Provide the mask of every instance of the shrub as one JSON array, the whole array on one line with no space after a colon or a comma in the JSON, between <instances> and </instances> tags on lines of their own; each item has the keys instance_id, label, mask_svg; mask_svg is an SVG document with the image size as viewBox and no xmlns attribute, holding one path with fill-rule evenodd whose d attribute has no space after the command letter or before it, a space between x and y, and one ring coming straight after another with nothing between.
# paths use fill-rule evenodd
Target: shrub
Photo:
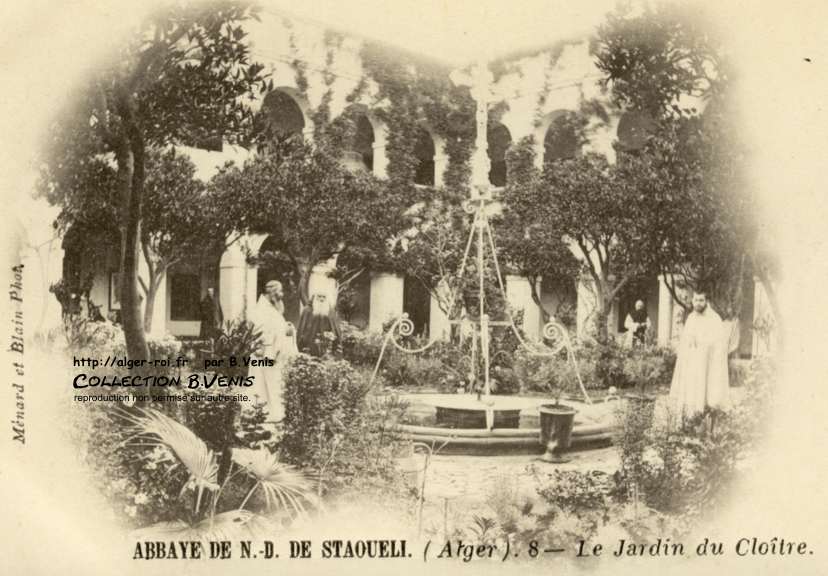
<instances>
[{"instance_id":1,"label":"shrub","mask_svg":"<svg viewBox=\"0 0 828 576\"><path fill-rule=\"evenodd\" d=\"M590 365L589 370L594 376L589 379L589 387L606 389L613 386L619 388L627 387L629 383L624 372L624 364L630 350L618 345L613 339L604 344L591 341L584 341L576 352L576 357L579 361Z\"/></svg>"},{"instance_id":2,"label":"shrub","mask_svg":"<svg viewBox=\"0 0 828 576\"><path fill-rule=\"evenodd\" d=\"M539 495L548 503L566 512L578 514L588 511L599 511L603 512L610 506L611 479L606 473L598 471L589 471L585 472L570 470L571 471L554 470L537 489Z\"/></svg>"},{"instance_id":3,"label":"shrub","mask_svg":"<svg viewBox=\"0 0 828 576\"><path fill-rule=\"evenodd\" d=\"M402 352L389 342L385 349L379 373L385 385L393 388L414 390L426 388L452 393L459 388L468 388L468 375L471 370L471 343L468 339L463 345L450 341L435 342L425 351L415 354ZM490 341L490 362L491 374L497 394L514 394L520 391L520 381L513 367L513 359L519 344L513 333L507 330L495 330ZM385 332L381 334L361 331L351 326L343 327L343 357L356 366L375 366L381 350ZM407 336L397 340L402 346L413 349L422 347L428 342L420 336ZM391 323L387 323L386 330L390 328Z\"/></svg>"},{"instance_id":4,"label":"shrub","mask_svg":"<svg viewBox=\"0 0 828 576\"><path fill-rule=\"evenodd\" d=\"M122 423L112 419L113 407L105 403L77 404L73 428L81 450L81 461L93 476L95 484L99 486L114 515L124 520L128 526L135 528L162 521L171 521L188 516L188 505L170 486L182 487L187 479L187 474L179 467L175 467L173 456L161 448L146 450L129 449L124 447L124 433Z\"/></svg>"},{"instance_id":5,"label":"shrub","mask_svg":"<svg viewBox=\"0 0 828 576\"><path fill-rule=\"evenodd\" d=\"M355 365L361 366L366 365L374 366L379 356L383 341L383 335L373 332L362 330L346 322L341 322L340 326L342 337L342 352L343 358Z\"/></svg>"},{"instance_id":6,"label":"shrub","mask_svg":"<svg viewBox=\"0 0 828 576\"><path fill-rule=\"evenodd\" d=\"M288 369L286 376L284 429L280 449L287 460L314 473L318 480L318 493L356 483L386 479L394 473L391 459L395 443L400 440L396 426L405 407L394 399L370 397L366 379L345 361L315 358L300 354Z\"/></svg>"},{"instance_id":7,"label":"shrub","mask_svg":"<svg viewBox=\"0 0 828 576\"><path fill-rule=\"evenodd\" d=\"M745 384L746 392L740 402L725 412L715 410L680 421L667 412L664 418L655 419L645 411L649 403L630 403L623 424L623 431L617 445L621 453L622 466L616 478L622 495L639 497L650 507L660 512L675 514L693 514L717 505L727 487L738 472L741 464L756 446L770 405L770 383L775 376L774 364L758 359L753 364ZM712 430L704 421L712 414Z\"/></svg>"},{"instance_id":8,"label":"shrub","mask_svg":"<svg viewBox=\"0 0 828 576\"><path fill-rule=\"evenodd\" d=\"M393 388L417 389L422 388L435 388L443 390L451 390L452 384L456 384L456 375L447 368L445 364L438 359L422 355L404 353L397 351L386 356L380 369L384 384Z\"/></svg>"},{"instance_id":9,"label":"shrub","mask_svg":"<svg viewBox=\"0 0 828 576\"><path fill-rule=\"evenodd\" d=\"M100 322L94 322L75 314L64 318L62 332L64 345L70 353L78 355L90 355L97 358L109 355L124 355L126 347L122 329L118 326L108 321Z\"/></svg>"}]
</instances>

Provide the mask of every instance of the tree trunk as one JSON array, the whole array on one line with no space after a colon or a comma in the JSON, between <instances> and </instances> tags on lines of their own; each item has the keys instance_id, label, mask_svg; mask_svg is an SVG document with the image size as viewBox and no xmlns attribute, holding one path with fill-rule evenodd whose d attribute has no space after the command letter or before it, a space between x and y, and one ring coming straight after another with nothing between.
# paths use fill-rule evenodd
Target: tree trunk
<instances>
[{"instance_id":1,"label":"tree trunk","mask_svg":"<svg viewBox=\"0 0 828 576\"><path fill-rule=\"evenodd\" d=\"M144 329L145 333L149 333L152 331L154 307L159 287L164 275L164 271L158 271L153 275L151 275L148 281L144 311Z\"/></svg>"},{"instance_id":2,"label":"tree trunk","mask_svg":"<svg viewBox=\"0 0 828 576\"><path fill-rule=\"evenodd\" d=\"M596 305L594 323L595 321L596 339L600 344L605 344L609 342L608 320L610 312L606 296L606 292L602 283L598 283L595 290L596 296Z\"/></svg>"},{"instance_id":3,"label":"tree trunk","mask_svg":"<svg viewBox=\"0 0 828 576\"><path fill-rule=\"evenodd\" d=\"M130 359L148 359L149 353L142 322L138 286L138 263L143 190L145 175L144 168L144 143L134 116L133 103L129 95L121 95L119 99L119 113L124 124L125 140L122 153L118 155L119 174L122 178L122 217L123 237L121 265L121 320L126 342L127 354Z\"/></svg>"},{"instance_id":4,"label":"tree trunk","mask_svg":"<svg viewBox=\"0 0 828 576\"><path fill-rule=\"evenodd\" d=\"M602 305L596 308L595 318L596 340L603 345L609 342L609 332L608 328L609 316L609 310L604 310Z\"/></svg>"},{"instance_id":5,"label":"tree trunk","mask_svg":"<svg viewBox=\"0 0 828 576\"><path fill-rule=\"evenodd\" d=\"M309 306L310 302L309 285L310 278L314 265L306 262L297 262L297 270L299 278L298 289L298 294L302 308Z\"/></svg>"}]
</instances>

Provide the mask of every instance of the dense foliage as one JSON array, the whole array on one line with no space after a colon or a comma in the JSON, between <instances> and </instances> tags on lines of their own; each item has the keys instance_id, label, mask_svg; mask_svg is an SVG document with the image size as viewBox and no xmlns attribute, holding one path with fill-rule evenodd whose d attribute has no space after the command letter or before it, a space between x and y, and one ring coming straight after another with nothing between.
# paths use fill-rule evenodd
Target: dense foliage
<instances>
[{"instance_id":1,"label":"dense foliage","mask_svg":"<svg viewBox=\"0 0 828 576\"><path fill-rule=\"evenodd\" d=\"M396 425L403 413L405 406L391 398L371 395L367 379L344 361L300 355L290 366L286 374L284 427L280 450L286 460L300 466L316 478L318 495L348 486L375 484L397 473L392 461L401 439Z\"/></svg>"},{"instance_id":2,"label":"dense foliage","mask_svg":"<svg viewBox=\"0 0 828 576\"><path fill-rule=\"evenodd\" d=\"M122 318L129 357L146 358L148 354L141 315L138 288L138 256L144 217L149 148L220 140L237 141L249 132L252 114L247 103L252 92L267 88L261 65L251 62L242 23L256 12L245 2L225 1L195 5L175 3L154 14L137 27L114 58L98 67L98 71L69 100L69 105L51 126L44 151L42 186L49 200L64 207L64 214L84 214L90 204L88 187L91 170L96 185L107 163L114 160L115 172L103 179L115 184L113 204L121 248L121 294ZM111 189L105 188L96 192L105 197Z\"/></svg>"}]
</instances>

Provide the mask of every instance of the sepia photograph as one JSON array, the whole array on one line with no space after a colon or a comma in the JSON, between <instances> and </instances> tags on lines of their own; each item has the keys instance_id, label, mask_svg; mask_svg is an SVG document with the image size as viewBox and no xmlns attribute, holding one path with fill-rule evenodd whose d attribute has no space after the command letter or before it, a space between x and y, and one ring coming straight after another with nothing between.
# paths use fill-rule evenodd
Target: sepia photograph
<instances>
[{"instance_id":1,"label":"sepia photograph","mask_svg":"<svg viewBox=\"0 0 828 576\"><path fill-rule=\"evenodd\" d=\"M3 130L6 378L2 386L3 574L463 574L821 574L825 564L826 317L825 185L820 173L828 148L825 7L815 2L773 5L685 0L495 1L172 0L141 6L117 2L37 2L2 9L8 35L0 49L8 103Z\"/></svg>"}]
</instances>

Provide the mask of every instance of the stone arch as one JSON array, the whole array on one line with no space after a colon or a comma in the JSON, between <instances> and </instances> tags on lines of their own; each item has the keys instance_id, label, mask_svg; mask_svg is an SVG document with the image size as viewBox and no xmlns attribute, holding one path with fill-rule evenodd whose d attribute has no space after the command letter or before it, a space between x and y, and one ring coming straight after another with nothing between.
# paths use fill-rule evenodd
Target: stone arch
<instances>
[{"instance_id":1,"label":"stone arch","mask_svg":"<svg viewBox=\"0 0 828 576\"><path fill-rule=\"evenodd\" d=\"M437 180L436 171L436 164L437 150L435 141L430 131L424 128L418 128L415 138L414 151L414 155L418 161L414 178L414 183L418 185L430 186L434 186Z\"/></svg>"},{"instance_id":2,"label":"stone arch","mask_svg":"<svg viewBox=\"0 0 828 576\"><path fill-rule=\"evenodd\" d=\"M538 168L542 167L544 163L550 160L576 157L580 153L583 145L578 136L565 121L569 118L574 117L575 111L567 109L557 109L545 115L534 131L535 147L535 163Z\"/></svg>"},{"instance_id":3,"label":"stone arch","mask_svg":"<svg viewBox=\"0 0 828 576\"><path fill-rule=\"evenodd\" d=\"M298 282L291 262L281 253L277 240L272 235L264 236L257 250L251 254L261 257L267 254L267 259L256 264L256 302L264 290L265 284L272 280L277 280L282 283L284 291L284 302L285 306L284 315L287 320L296 323L298 320L301 306L300 302Z\"/></svg>"},{"instance_id":4,"label":"stone arch","mask_svg":"<svg viewBox=\"0 0 828 576\"><path fill-rule=\"evenodd\" d=\"M281 135L302 134L305 139L312 140L314 131L314 126L311 117L311 108L307 99L297 89L287 86L280 86L275 88L266 95L262 103L261 110L270 122L269 128L275 133Z\"/></svg>"},{"instance_id":5,"label":"stone arch","mask_svg":"<svg viewBox=\"0 0 828 576\"><path fill-rule=\"evenodd\" d=\"M364 104L352 104L346 108L343 114L348 114L355 118L356 124L356 132L352 141L346 147L344 162L347 168L356 170L366 168L378 177L385 177L387 173L387 158L386 153L387 129L384 123Z\"/></svg>"},{"instance_id":6,"label":"stone arch","mask_svg":"<svg viewBox=\"0 0 828 576\"><path fill-rule=\"evenodd\" d=\"M489 183L495 187L502 187L506 185L508 179L506 161L506 153L512 143L512 138L511 133L504 123L497 122L490 122L487 129L488 156L490 165L489 176Z\"/></svg>"}]
</instances>

